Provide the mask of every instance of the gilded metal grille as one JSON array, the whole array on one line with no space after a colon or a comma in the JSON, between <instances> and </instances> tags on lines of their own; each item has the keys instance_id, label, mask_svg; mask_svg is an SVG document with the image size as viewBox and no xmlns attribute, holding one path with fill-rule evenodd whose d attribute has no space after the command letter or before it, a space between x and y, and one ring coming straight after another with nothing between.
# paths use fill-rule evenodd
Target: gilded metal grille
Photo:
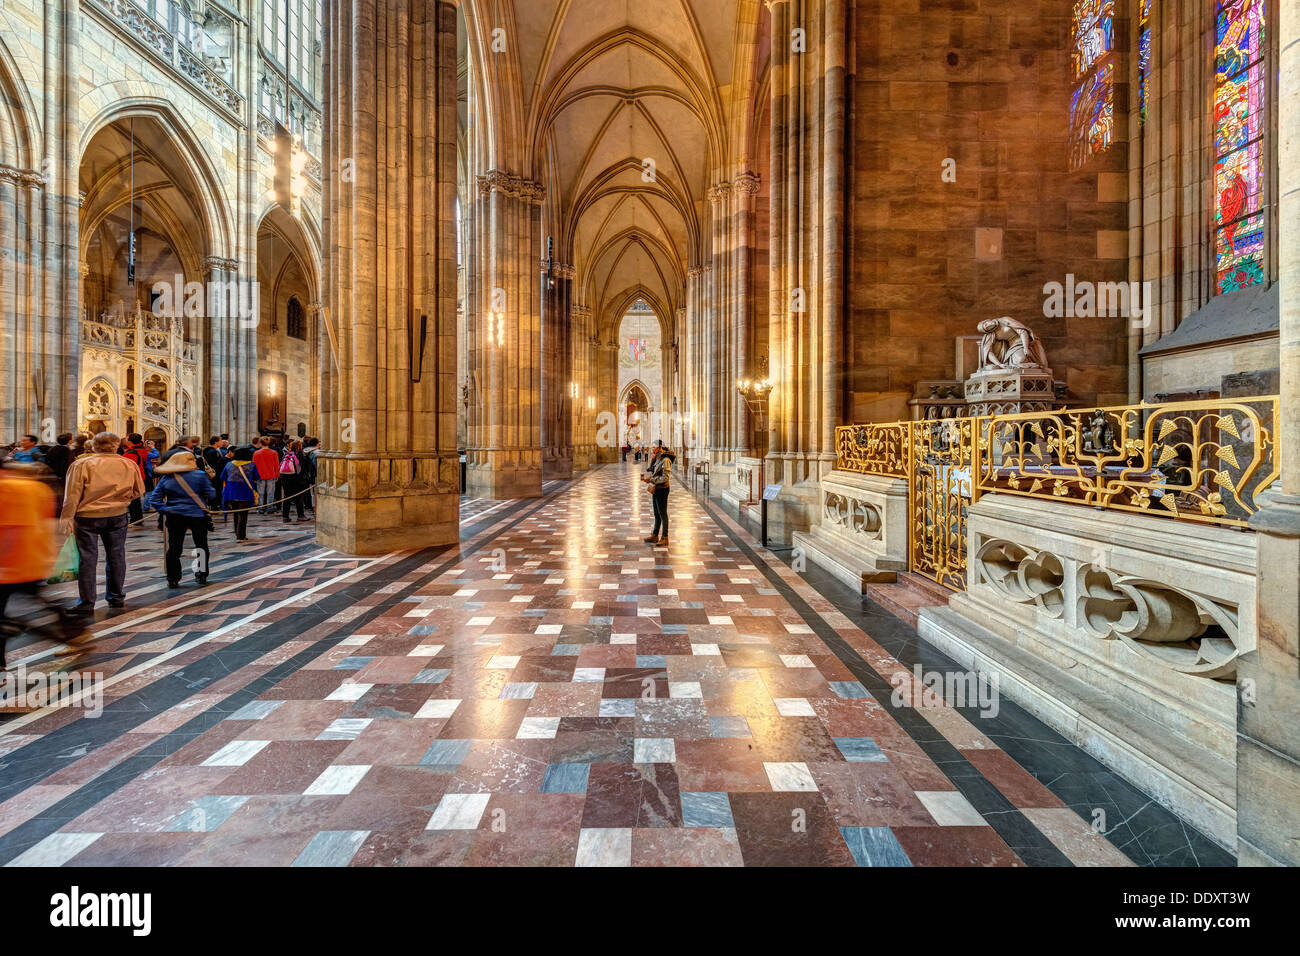
<instances>
[{"instance_id":1,"label":"gilded metal grille","mask_svg":"<svg viewBox=\"0 0 1300 956\"><path fill-rule=\"evenodd\" d=\"M966 516L970 504L991 492L1156 515L1176 520L1242 527L1259 508L1258 497L1279 475L1276 445L1280 424L1279 397L1266 397L1155 404L848 426L837 429L837 470L908 479L910 569L956 590L964 589L966 581Z\"/></svg>"},{"instance_id":2,"label":"gilded metal grille","mask_svg":"<svg viewBox=\"0 0 1300 956\"><path fill-rule=\"evenodd\" d=\"M909 456L910 422L894 422L883 424L868 424L839 427L836 432L837 450L836 470L865 474L904 478L909 476Z\"/></svg>"},{"instance_id":3,"label":"gilded metal grille","mask_svg":"<svg viewBox=\"0 0 1300 956\"><path fill-rule=\"evenodd\" d=\"M1280 413L1277 397L1231 401L1186 402L1000 416L984 422L977 490L1062 501L1228 526L1244 526L1259 506L1255 498L1277 478L1279 471L1274 453Z\"/></svg>"},{"instance_id":4,"label":"gilded metal grille","mask_svg":"<svg viewBox=\"0 0 1300 956\"><path fill-rule=\"evenodd\" d=\"M909 492L909 560L911 570L954 590L964 590L966 585L966 520L973 490L972 477L977 419L961 418L911 423L911 462Z\"/></svg>"}]
</instances>

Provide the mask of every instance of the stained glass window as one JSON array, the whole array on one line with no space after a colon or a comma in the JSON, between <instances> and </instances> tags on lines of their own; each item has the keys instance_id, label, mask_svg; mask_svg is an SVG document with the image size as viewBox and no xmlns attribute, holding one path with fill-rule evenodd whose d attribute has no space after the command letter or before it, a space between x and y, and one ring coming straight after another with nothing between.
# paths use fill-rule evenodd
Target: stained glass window
<instances>
[{"instance_id":1,"label":"stained glass window","mask_svg":"<svg viewBox=\"0 0 1300 956\"><path fill-rule=\"evenodd\" d=\"M1264 102L1267 73L1265 59L1265 0L1216 0L1216 81L1213 130L1216 159L1214 182L1216 243L1216 288L1220 294L1266 282L1264 266L1267 218L1264 214L1264 157L1263 126L1266 121Z\"/></svg>"},{"instance_id":2,"label":"stained glass window","mask_svg":"<svg viewBox=\"0 0 1300 956\"><path fill-rule=\"evenodd\" d=\"M1148 78L1150 73L1152 49L1151 14L1152 0L1141 0L1139 15L1139 112L1141 124L1145 125L1147 116Z\"/></svg>"},{"instance_id":3,"label":"stained glass window","mask_svg":"<svg viewBox=\"0 0 1300 956\"><path fill-rule=\"evenodd\" d=\"M1114 0L1079 0L1074 4L1072 23L1072 69L1074 88L1070 105L1070 158L1072 168L1080 168L1092 157L1108 148L1114 140Z\"/></svg>"}]
</instances>

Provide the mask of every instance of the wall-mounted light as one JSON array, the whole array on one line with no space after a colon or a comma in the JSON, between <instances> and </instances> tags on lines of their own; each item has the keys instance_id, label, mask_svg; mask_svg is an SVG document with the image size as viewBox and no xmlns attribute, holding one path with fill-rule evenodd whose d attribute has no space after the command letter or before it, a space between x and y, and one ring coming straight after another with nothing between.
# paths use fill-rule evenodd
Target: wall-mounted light
<instances>
[{"instance_id":1,"label":"wall-mounted light","mask_svg":"<svg viewBox=\"0 0 1300 956\"><path fill-rule=\"evenodd\" d=\"M504 346L506 342L505 315L501 312L493 312L488 314L487 323L487 334L488 344L492 346Z\"/></svg>"},{"instance_id":2,"label":"wall-mounted light","mask_svg":"<svg viewBox=\"0 0 1300 956\"><path fill-rule=\"evenodd\" d=\"M579 398L579 385L575 382L571 382L570 385L571 397L575 398Z\"/></svg>"},{"instance_id":3,"label":"wall-mounted light","mask_svg":"<svg viewBox=\"0 0 1300 956\"><path fill-rule=\"evenodd\" d=\"M589 410L594 410L595 406L594 396L588 396L587 401L587 406Z\"/></svg>"}]
</instances>

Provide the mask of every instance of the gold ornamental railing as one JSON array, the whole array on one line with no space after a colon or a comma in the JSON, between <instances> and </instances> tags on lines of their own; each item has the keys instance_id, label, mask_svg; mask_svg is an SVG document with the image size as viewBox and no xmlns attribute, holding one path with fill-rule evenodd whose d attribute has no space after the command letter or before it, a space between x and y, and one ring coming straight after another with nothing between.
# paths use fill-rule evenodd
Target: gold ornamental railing
<instances>
[{"instance_id":1,"label":"gold ornamental railing","mask_svg":"<svg viewBox=\"0 0 1300 956\"><path fill-rule=\"evenodd\" d=\"M1259 508L1258 496L1278 477L1276 446L1280 415L1278 396L1048 411L953 419L850 425L837 429L837 470L905 479L909 482L909 552L912 569L956 590L965 588L965 525L967 508L983 494L996 493L1162 516L1174 520L1242 527Z\"/></svg>"}]
</instances>

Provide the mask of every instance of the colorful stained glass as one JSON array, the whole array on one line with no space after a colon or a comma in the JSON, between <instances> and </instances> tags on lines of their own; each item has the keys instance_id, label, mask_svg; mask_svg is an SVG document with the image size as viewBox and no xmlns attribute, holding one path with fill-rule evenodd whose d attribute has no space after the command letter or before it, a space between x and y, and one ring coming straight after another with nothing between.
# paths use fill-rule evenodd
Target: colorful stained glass
<instances>
[{"instance_id":1,"label":"colorful stained glass","mask_svg":"<svg viewBox=\"0 0 1300 956\"><path fill-rule=\"evenodd\" d=\"M1147 111L1148 79L1150 73L1152 49L1152 36L1150 22L1152 0L1142 0L1139 23L1139 113L1141 123L1145 124Z\"/></svg>"},{"instance_id":2,"label":"colorful stained glass","mask_svg":"<svg viewBox=\"0 0 1300 956\"><path fill-rule=\"evenodd\" d=\"M1083 165L1088 159L1109 147L1114 140L1114 100L1113 83L1114 63L1107 63L1078 87L1071 98L1070 119L1072 132L1070 148L1072 165L1076 168Z\"/></svg>"},{"instance_id":3,"label":"colorful stained glass","mask_svg":"<svg viewBox=\"0 0 1300 956\"><path fill-rule=\"evenodd\" d=\"M1216 23L1216 73L1220 83L1244 69L1248 65L1261 58L1264 39L1264 0L1221 0Z\"/></svg>"},{"instance_id":4,"label":"colorful stained glass","mask_svg":"<svg viewBox=\"0 0 1300 956\"><path fill-rule=\"evenodd\" d=\"M1070 161L1072 168L1079 168L1093 156L1108 148L1114 140L1114 75L1113 42L1114 0L1077 0L1073 8L1072 31L1073 48L1072 63L1075 85L1070 104Z\"/></svg>"},{"instance_id":5,"label":"colorful stained glass","mask_svg":"<svg viewBox=\"0 0 1300 956\"><path fill-rule=\"evenodd\" d=\"M1216 152L1220 155L1239 148L1256 139L1262 134L1257 126L1263 118L1263 102L1266 76L1261 63L1221 84L1216 91L1214 113L1214 131Z\"/></svg>"},{"instance_id":6,"label":"colorful stained glass","mask_svg":"<svg viewBox=\"0 0 1300 956\"><path fill-rule=\"evenodd\" d=\"M1263 281L1263 262L1267 221L1265 215L1254 215L1219 231L1216 250L1218 281L1221 292L1233 291Z\"/></svg>"},{"instance_id":7,"label":"colorful stained glass","mask_svg":"<svg viewBox=\"0 0 1300 956\"><path fill-rule=\"evenodd\" d=\"M1218 158L1215 169L1216 223L1221 226L1229 224L1242 217L1260 211L1262 194L1261 142L1256 141L1245 148Z\"/></svg>"},{"instance_id":8,"label":"colorful stained glass","mask_svg":"<svg viewBox=\"0 0 1300 956\"><path fill-rule=\"evenodd\" d=\"M1074 42L1074 50L1072 61L1076 80L1083 76L1113 50L1113 39L1114 0L1080 0L1075 4L1072 23L1072 34Z\"/></svg>"},{"instance_id":9,"label":"colorful stained glass","mask_svg":"<svg viewBox=\"0 0 1300 956\"><path fill-rule=\"evenodd\" d=\"M1217 0L1216 37L1216 91L1213 103L1213 132L1216 157L1214 184L1217 289L1222 294L1267 281L1265 269L1268 220L1264 210L1265 169L1263 131L1267 71L1265 61L1265 0Z\"/></svg>"}]
</instances>

